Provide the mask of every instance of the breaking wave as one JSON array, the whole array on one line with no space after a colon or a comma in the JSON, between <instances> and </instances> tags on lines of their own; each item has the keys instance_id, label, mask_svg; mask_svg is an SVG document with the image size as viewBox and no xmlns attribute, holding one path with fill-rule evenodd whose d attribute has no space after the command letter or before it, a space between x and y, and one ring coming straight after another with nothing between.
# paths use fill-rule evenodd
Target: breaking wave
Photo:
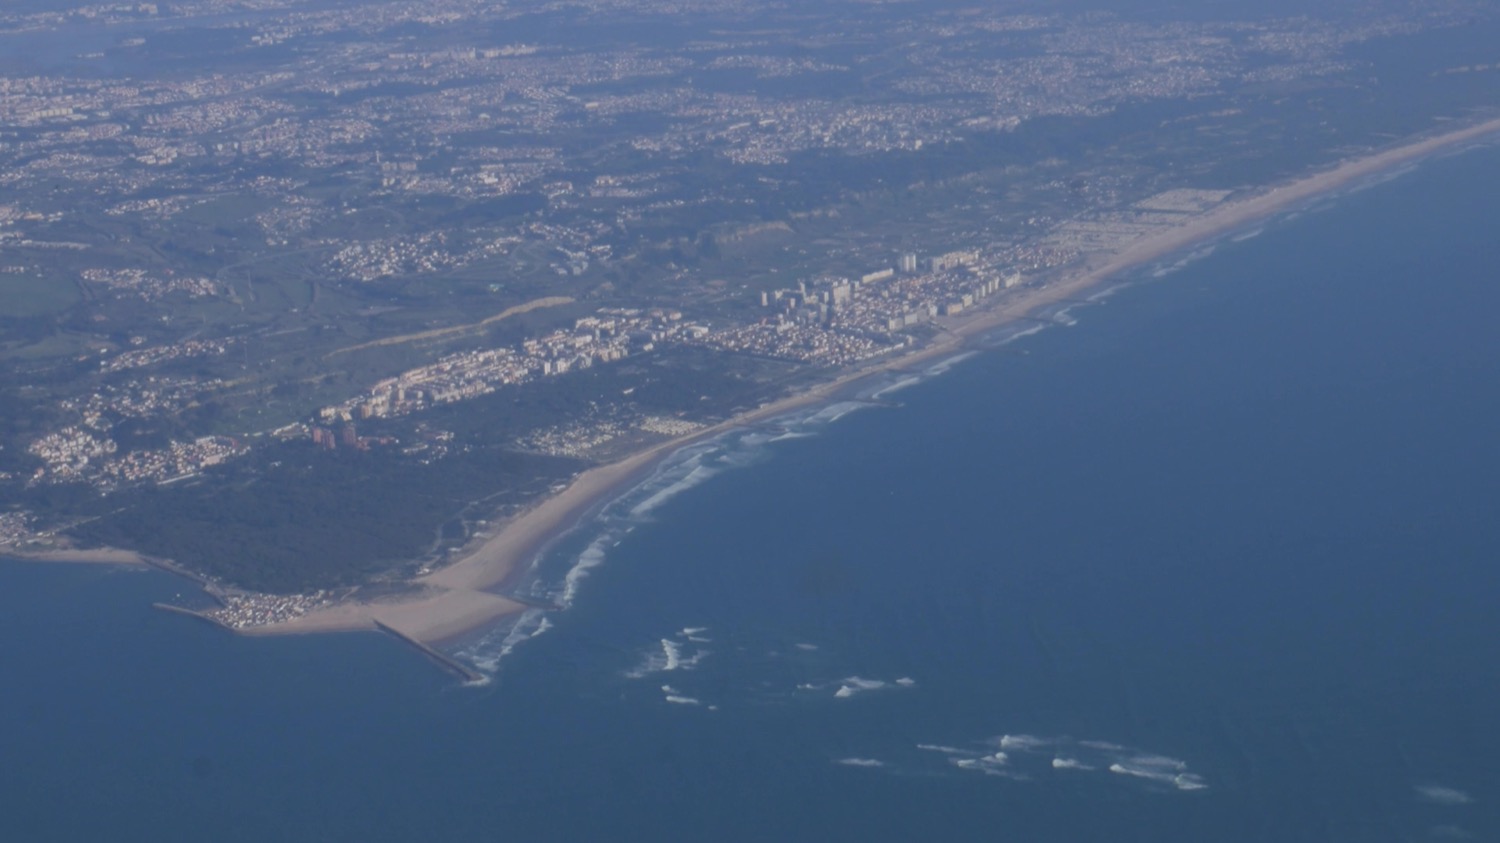
<instances>
[{"instance_id":1,"label":"breaking wave","mask_svg":"<svg viewBox=\"0 0 1500 843\"><path fill-rule=\"evenodd\" d=\"M728 466L711 458L718 455L715 442L686 449L662 467L652 478L656 483L649 481L640 487L651 492L643 499L631 504L626 514L637 518L651 512L664 503L714 477Z\"/></svg>"},{"instance_id":2,"label":"breaking wave","mask_svg":"<svg viewBox=\"0 0 1500 843\"><path fill-rule=\"evenodd\" d=\"M696 642L685 639L662 638L659 642L658 646L650 649L636 667L625 673L626 678L639 679L660 673L691 670L697 667L701 661L709 655L710 651L696 647Z\"/></svg>"},{"instance_id":3,"label":"breaking wave","mask_svg":"<svg viewBox=\"0 0 1500 843\"><path fill-rule=\"evenodd\" d=\"M1030 735L1012 735L1006 734L999 739L998 744L1001 748L1006 749L1024 751L1035 751L1051 744L1051 740Z\"/></svg>"},{"instance_id":4,"label":"breaking wave","mask_svg":"<svg viewBox=\"0 0 1500 843\"><path fill-rule=\"evenodd\" d=\"M1050 326L1046 323L1020 323L1012 324L988 333L981 341L981 344L988 348L998 348L1039 333Z\"/></svg>"},{"instance_id":5,"label":"breaking wave","mask_svg":"<svg viewBox=\"0 0 1500 843\"><path fill-rule=\"evenodd\" d=\"M949 768L1031 781L1045 781L1047 776L1061 772L1076 773L1109 772L1121 777L1170 787L1180 791L1200 791L1210 787L1204 777L1189 770L1188 763L1183 760L1106 741L1041 736L1019 733L1009 733L968 746L920 742L915 749L938 755Z\"/></svg>"},{"instance_id":6,"label":"breaking wave","mask_svg":"<svg viewBox=\"0 0 1500 843\"><path fill-rule=\"evenodd\" d=\"M890 373L889 377L894 378L862 391L857 395L861 401L881 401L892 394L923 383L933 378L947 374L954 366L975 356L978 351L965 351L951 355L928 366L920 371L901 371Z\"/></svg>"},{"instance_id":7,"label":"breaking wave","mask_svg":"<svg viewBox=\"0 0 1500 843\"><path fill-rule=\"evenodd\" d=\"M954 366L975 356L977 352L967 351L944 359L924 370L923 375L929 378L943 375L950 371Z\"/></svg>"},{"instance_id":8,"label":"breaking wave","mask_svg":"<svg viewBox=\"0 0 1500 843\"><path fill-rule=\"evenodd\" d=\"M1364 177L1335 194L1335 199L1345 195L1353 195L1401 178L1422 169L1422 162L1414 162Z\"/></svg>"},{"instance_id":9,"label":"breaking wave","mask_svg":"<svg viewBox=\"0 0 1500 843\"><path fill-rule=\"evenodd\" d=\"M1122 281L1121 282L1113 283L1096 292L1090 294L1086 297L1086 301L1096 304L1103 304L1121 291L1134 286L1134 283Z\"/></svg>"},{"instance_id":10,"label":"breaking wave","mask_svg":"<svg viewBox=\"0 0 1500 843\"><path fill-rule=\"evenodd\" d=\"M882 386L869 393L868 397L873 400L882 400L888 395L921 383L927 379L920 375L908 374L887 385Z\"/></svg>"},{"instance_id":11,"label":"breaking wave","mask_svg":"<svg viewBox=\"0 0 1500 843\"><path fill-rule=\"evenodd\" d=\"M839 688L833 695L838 698L850 698L860 693L886 688L888 683L881 680L866 680L854 675L843 680Z\"/></svg>"},{"instance_id":12,"label":"breaking wave","mask_svg":"<svg viewBox=\"0 0 1500 843\"><path fill-rule=\"evenodd\" d=\"M552 628L552 623L543 609L534 609L525 610L512 621L495 627L473 642L457 650L453 655L486 675L493 675L498 669L500 662L520 644L544 634Z\"/></svg>"},{"instance_id":13,"label":"breaking wave","mask_svg":"<svg viewBox=\"0 0 1500 843\"><path fill-rule=\"evenodd\" d=\"M683 695L668 685L663 685L662 690L664 694L664 700L669 703L683 705L701 705L701 701L695 698Z\"/></svg>"},{"instance_id":14,"label":"breaking wave","mask_svg":"<svg viewBox=\"0 0 1500 843\"><path fill-rule=\"evenodd\" d=\"M802 683L796 686L798 690L811 691L822 691L836 683L837 687L832 696L838 699L847 699L859 695L875 691L909 689L914 688L917 684L915 680L909 677L901 677L891 681L865 678L858 676L849 676L835 682L821 683Z\"/></svg>"},{"instance_id":15,"label":"breaking wave","mask_svg":"<svg viewBox=\"0 0 1500 843\"><path fill-rule=\"evenodd\" d=\"M1144 767L1133 766L1117 762L1109 766L1109 771L1118 774L1128 775L1155 781L1163 781L1167 783L1175 782L1177 774Z\"/></svg>"},{"instance_id":16,"label":"breaking wave","mask_svg":"<svg viewBox=\"0 0 1500 843\"><path fill-rule=\"evenodd\" d=\"M975 750L943 745L935 744L917 744L916 749L932 752L936 752L948 755L973 756L983 754Z\"/></svg>"},{"instance_id":17,"label":"breaking wave","mask_svg":"<svg viewBox=\"0 0 1500 843\"><path fill-rule=\"evenodd\" d=\"M1414 786L1418 796L1425 801L1446 805L1460 805L1472 803L1474 799L1468 793L1455 788L1433 784Z\"/></svg>"},{"instance_id":18,"label":"breaking wave","mask_svg":"<svg viewBox=\"0 0 1500 843\"><path fill-rule=\"evenodd\" d=\"M1152 269L1149 275L1153 278L1161 278L1177 272L1214 254L1217 248L1216 244L1210 244L1193 251L1169 264L1161 264Z\"/></svg>"}]
</instances>

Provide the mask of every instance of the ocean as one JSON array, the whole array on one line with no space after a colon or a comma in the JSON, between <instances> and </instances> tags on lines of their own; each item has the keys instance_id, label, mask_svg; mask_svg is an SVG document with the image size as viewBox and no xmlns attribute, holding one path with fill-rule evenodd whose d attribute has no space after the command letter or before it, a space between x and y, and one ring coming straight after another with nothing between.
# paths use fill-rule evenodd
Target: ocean
<instances>
[{"instance_id":1,"label":"ocean","mask_svg":"<svg viewBox=\"0 0 1500 843\"><path fill-rule=\"evenodd\" d=\"M373 634L246 640L148 607L188 587L164 575L107 567L0 563L0 837L9 840L630 840L1403 841L1500 839L1500 439L1500 247L1499 148L1439 159L1241 233L990 338L986 350L872 385L834 405L742 431L685 452L550 551L521 588L569 608L455 643L452 651L495 676L486 686L465 687L392 640Z\"/></svg>"}]
</instances>

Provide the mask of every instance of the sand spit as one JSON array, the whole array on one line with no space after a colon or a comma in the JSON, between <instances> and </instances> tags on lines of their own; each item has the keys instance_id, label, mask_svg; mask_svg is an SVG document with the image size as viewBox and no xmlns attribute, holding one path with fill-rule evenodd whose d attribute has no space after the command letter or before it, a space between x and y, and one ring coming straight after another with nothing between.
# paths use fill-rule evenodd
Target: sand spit
<instances>
[{"instance_id":1,"label":"sand spit","mask_svg":"<svg viewBox=\"0 0 1500 843\"><path fill-rule=\"evenodd\" d=\"M36 551L21 549L12 549L0 548L0 554L28 561L87 564L142 565L152 565L151 561L141 554L134 551L106 547L89 549L68 549L62 548Z\"/></svg>"},{"instance_id":2,"label":"sand spit","mask_svg":"<svg viewBox=\"0 0 1500 843\"><path fill-rule=\"evenodd\" d=\"M415 596L360 602L349 602L314 611L292 620L269 625L240 628L236 631L249 635L277 635L343 631L374 630L383 624L421 642L437 642L485 625L524 609L525 605L498 595L474 589L458 588L454 589L427 589Z\"/></svg>"}]
</instances>

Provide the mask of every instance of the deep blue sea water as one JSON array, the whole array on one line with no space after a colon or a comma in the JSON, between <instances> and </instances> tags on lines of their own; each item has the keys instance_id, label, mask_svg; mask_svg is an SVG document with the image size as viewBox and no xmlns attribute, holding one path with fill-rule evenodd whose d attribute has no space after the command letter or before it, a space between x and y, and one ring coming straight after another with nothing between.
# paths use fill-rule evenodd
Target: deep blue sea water
<instances>
[{"instance_id":1,"label":"deep blue sea water","mask_svg":"<svg viewBox=\"0 0 1500 843\"><path fill-rule=\"evenodd\" d=\"M251 641L147 608L185 587L164 575L100 568L0 564L0 840L627 840L1406 841L1500 838L1500 248L1500 149L1447 158L1301 214L1057 316L1062 324L973 356L932 377L773 427L744 431L688 454L551 552L529 588L571 602L507 655L489 687L466 688L378 634ZM463 657L491 666L504 631L459 645Z\"/></svg>"}]
</instances>

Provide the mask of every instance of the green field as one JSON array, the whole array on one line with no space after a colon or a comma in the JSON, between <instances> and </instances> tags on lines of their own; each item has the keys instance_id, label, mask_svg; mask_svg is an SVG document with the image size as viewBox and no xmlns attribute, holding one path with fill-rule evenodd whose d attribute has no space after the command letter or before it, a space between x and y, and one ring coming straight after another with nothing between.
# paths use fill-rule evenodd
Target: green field
<instances>
[{"instance_id":1,"label":"green field","mask_svg":"<svg viewBox=\"0 0 1500 843\"><path fill-rule=\"evenodd\" d=\"M80 295L76 285L71 281L56 277L42 277L27 275L0 274L0 318L30 318L60 313L78 303ZM0 333L0 339L4 339L4 333Z\"/></svg>"}]
</instances>

